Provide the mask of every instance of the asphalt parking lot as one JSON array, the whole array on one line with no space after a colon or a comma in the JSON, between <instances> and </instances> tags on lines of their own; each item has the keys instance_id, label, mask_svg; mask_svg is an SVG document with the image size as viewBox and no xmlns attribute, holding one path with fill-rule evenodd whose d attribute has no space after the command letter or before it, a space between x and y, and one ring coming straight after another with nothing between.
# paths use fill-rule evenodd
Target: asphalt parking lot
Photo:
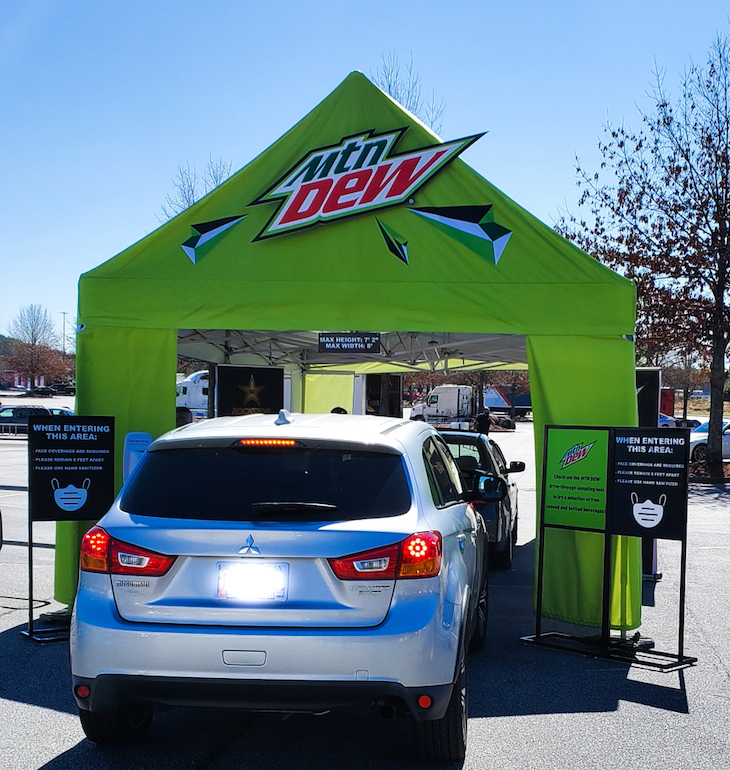
<instances>
[{"instance_id":1,"label":"asphalt parking lot","mask_svg":"<svg viewBox=\"0 0 730 770\"><path fill-rule=\"evenodd\" d=\"M509 460L525 460L528 469L520 476L520 537L512 570L490 572L490 637L484 650L469 658L469 748L463 768L531 769L554 768L636 768L664 770L730 767L730 666L727 653L730 623L730 491L720 486L690 485L686 653L699 659L697 665L682 672L660 673L613 661L591 659L527 645L519 639L535 630L532 608L535 520L535 482L531 424L521 423L515 433L493 434ZM0 438L0 500L6 544L0 552L0 766L3 770L139 768L154 770L228 770L232 768L418 768L408 722L356 715L247 715L231 710L212 711L184 709L157 714L147 739L137 747L101 750L83 737L70 692L67 643L39 645L20 636L28 617L27 514L25 439ZM656 606L644 609L642 633L655 639L658 650L676 652L679 585L679 545L661 542L658 565L664 576L656 591ZM35 614L59 607L52 601L54 524L34 525Z\"/></svg>"}]
</instances>

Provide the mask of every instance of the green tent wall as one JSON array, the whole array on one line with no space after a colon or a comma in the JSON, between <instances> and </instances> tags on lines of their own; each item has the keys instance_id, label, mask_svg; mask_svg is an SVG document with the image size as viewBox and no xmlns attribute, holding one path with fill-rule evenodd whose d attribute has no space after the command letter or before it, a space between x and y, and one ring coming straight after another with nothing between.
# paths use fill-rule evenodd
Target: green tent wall
<instances>
[{"instance_id":1,"label":"green tent wall","mask_svg":"<svg viewBox=\"0 0 730 770\"><path fill-rule=\"evenodd\" d=\"M538 466L541 462L544 424L636 425L633 347L635 296L633 284L599 264L514 203L458 158L401 205L262 240L255 240L275 210L276 203L250 205L308 153L371 129L380 132L407 127L395 150L402 153L438 143L440 139L357 71L277 142L202 200L125 251L81 277L79 287L79 333L77 339L77 409L80 414L116 416L119 485L123 439L128 431L146 431L155 436L174 427L174 391L178 328L469 332L525 335L533 401ZM602 536L560 532L547 540L544 614L589 626L600 625ZM411 210L418 207L488 206L498 233L511 233L499 260L482 241L457 236ZM612 627L627 629L639 626L641 573L638 541L621 537L615 550ZM78 544L87 524L58 524L56 559L56 599L69 604L76 593ZM197 233L191 226L229 217L244 217L201 249L194 265L180 246ZM390 251L382 230L407 246L407 262Z\"/></svg>"}]
</instances>

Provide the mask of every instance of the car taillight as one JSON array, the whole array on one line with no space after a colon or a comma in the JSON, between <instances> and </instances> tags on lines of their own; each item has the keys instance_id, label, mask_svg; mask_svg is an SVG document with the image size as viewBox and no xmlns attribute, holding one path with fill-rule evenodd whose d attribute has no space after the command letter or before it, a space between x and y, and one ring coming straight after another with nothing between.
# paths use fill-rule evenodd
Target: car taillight
<instances>
[{"instance_id":1,"label":"car taillight","mask_svg":"<svg viewBox=\"0 0 730 770\"><path fill-rule=\"evenodd\" d=\"M423 532L414 534L399 543L335 559L328 560L336 576L342 580L366 580L431 577L439 574L441 561L441 535L437 532Z\"/></svg>"},{"instance_id":2,"label":"car taillight","mask_svg":"<svg viewBox=\"0 0 730 770\"><path fill-rule=\"evenodd\" d=\"M437 575L440 569L442 550L442 541L440 533L433 531L413 534L402 543L401 563L399 573L399 578L412 578L431 577Z\"/></svg>"},{"instance_id":3,"label":"car taillight","mask_svg":"<svg viewBox=\"0 0 730 770\"><path fill-rule=\"evenodd\" d=\"M95 526L84 535L81 545L80 562L80 567L82 571L97 572L108 572L108 546L111 539L108 533L102 528Z\"/></svg>"},{"instance_id":4,"label":"car taillight","mask_svg":"<svg viewBox=\"0 0 730 770\"><path fill-rule=\"evenodd\" d=\"M81 544L80 567L82 571L145 576L153 577L165 575L177 558L161 554L115 539L101 527L95 526L84 537Z\"/></svg>"},{"instance_id":5,"label":"car taillight","mask_svg":"<svg viewBox=\"0 0 730 770\"><path fill-rule=\"evenodd\" d=\"M337 559L330 559L329 562L336 576L342 580L362 580L391 579L395 578L400 547L397 543L390 546L378 548Z\"/></svg>"}]
</instances>

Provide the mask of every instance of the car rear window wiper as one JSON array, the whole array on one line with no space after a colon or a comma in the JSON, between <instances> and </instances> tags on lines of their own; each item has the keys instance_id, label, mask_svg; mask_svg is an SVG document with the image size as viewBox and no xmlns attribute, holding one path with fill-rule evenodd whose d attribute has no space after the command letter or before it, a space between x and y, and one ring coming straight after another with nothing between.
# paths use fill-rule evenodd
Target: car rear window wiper
<instances>
[{"instance_id":1,"label":"car rear window wiper","mask_svg":"<svg viewBox=\"0 0 730 770\"><path fill-rule=\"evenodd\" d=\"M331 512L337 510L337 506L333 504L318 502L290 501L268 501L264 502L255 502L251 504L252 511L260 513L270 512L305 511L326 511Z\"/></svg>"}]
</instances>

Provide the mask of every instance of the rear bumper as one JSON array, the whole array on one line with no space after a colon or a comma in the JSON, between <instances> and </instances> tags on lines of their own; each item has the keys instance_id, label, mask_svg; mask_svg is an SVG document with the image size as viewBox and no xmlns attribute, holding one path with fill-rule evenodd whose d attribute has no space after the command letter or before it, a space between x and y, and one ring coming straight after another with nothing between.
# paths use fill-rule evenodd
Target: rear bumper
<instances>
[{"instance_id":1,"label":"rear bumper","mask_svg":"<svg viewBox=\"0 0 730 770\"><path fill-rule=\"evenodd\" d=\"M253 711L317 712L333 710L408 714L417 721L439 719L444 715L451 695L453 684L410 688L394 682L360 682L280 681L167 677L136 675L102 674L94 679L73 676L74 695L79 708L91 711L111 711L126 705L157 707L214 707L237 708ZM75 694L79 685L87 685L91 695L81 699ZM430 696L431 705L424 709L418 705L418 699L424 695Z\"/></svg>"},{"instance_id":2,"label":"rear bumper","mask_svg":"<svg viewBox=\"0 0 730 770\"><path fill-rule=\"evenodd\" d=\"M421 712L414 704L420 694L429 694L436 705L442 703L442 687L451 692L463 618L462 606L432 592L420 593L418 581L406 581L397 593L387 619L377 627L362 628L277 628L216 626L185 626L156 623L134 623L123 620L116 611L108 574L82 573L83 590L79 590L71 626L71 668L75 683L87 684L91 690L90 700L78 701L80 708L92 709L112 707L117 703L142 700L149 705L235 705L256 710L317 711L339 708L370 709L379 698L399 698L414 715Z\"/></svg>"}]
</instances>

